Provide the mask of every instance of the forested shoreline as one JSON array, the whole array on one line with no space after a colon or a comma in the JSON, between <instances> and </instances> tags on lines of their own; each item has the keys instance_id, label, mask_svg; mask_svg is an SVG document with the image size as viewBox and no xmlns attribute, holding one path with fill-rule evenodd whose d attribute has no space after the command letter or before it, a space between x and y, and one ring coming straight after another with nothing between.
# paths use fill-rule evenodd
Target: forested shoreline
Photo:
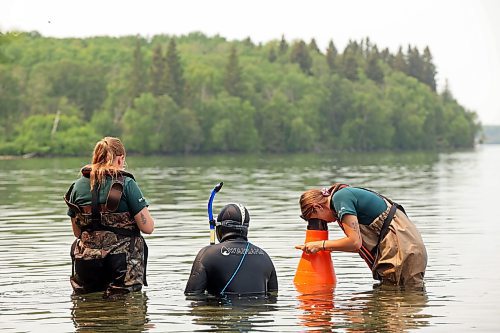
<instances>
[{"instance_id":1,"label":"forested shoreline","mask_svg":"<svg viewBox=\"0 0 500 333\"><path fill-rule=\"evenodd\" d=\"M0 154L17 155L30 154L67 156L89 154L95 142L104 135L121 137L129 152L143 154L185 154L239 152L256 152L275 153L346 150L366 151L379 150L436 150L472 147L480 130L476 113L466 109L457 102L447 87L441 92L436 91L436 70L429 47L421 50L410 45L393 54L386 48L381 50L367 38L360 41L352 41L340 52L331 40L326 50L320 50L315 41L287 40L285 35L264 44L256 44L250 39L231 41L219 36L210 37L198 32L182 36L157 35L147 38L141 36L76 38L59 39L44 37L36 32L0 33Z\"/></svg>"}]
</instances>

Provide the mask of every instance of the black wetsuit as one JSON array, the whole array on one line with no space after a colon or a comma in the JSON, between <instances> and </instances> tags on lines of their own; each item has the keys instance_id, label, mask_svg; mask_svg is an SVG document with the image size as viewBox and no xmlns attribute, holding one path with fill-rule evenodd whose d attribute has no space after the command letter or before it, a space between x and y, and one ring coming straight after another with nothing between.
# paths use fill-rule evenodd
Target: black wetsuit
<instances>
[{"instance_id":1,"label":"black wetsuit","mask_svg":"<svg viewBox=\"0 0 500 333\"><path fill-rule=\"evenodd\" d=\"M237 268L245 251L248 242L243 237L239 237L226 240L219 244L207 246L200 250L193 264L192 271L186 286L185 295L196 295L205 293L206 290L210 295L221 296L221 292L224 288ZM266 252L260 248L250 243L247 254L244 259L239 270L231 282L226 288L224 294L243 295L266 294L278 291L278 284L276 272L273 264L270 258Z\"/></svg>"}]
</instances>

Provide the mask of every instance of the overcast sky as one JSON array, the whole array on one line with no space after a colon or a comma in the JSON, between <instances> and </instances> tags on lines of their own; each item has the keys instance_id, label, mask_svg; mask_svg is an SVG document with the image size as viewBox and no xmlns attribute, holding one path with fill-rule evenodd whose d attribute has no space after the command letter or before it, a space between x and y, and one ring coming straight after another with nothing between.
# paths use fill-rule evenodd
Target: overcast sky
<instances>
[{"instance_id":1,"label":"overcast sky","mask_svg":"<svg viewBox=\"0 0 500 333\"><path fill-rule=\"evenodd\" d=\"M438 89L442 89L446 79L456 99L468 109L476 111L483 124L500 124L500 1L493 0L254 0L106 0L0 0L0 31L20 30L25 31L36 30L45 36L64 37L83 37L99 35L136 35L151 36L157 34L180 35L195 31L200 31L210 36L218 34L230 40L249 37L255 42L264 42L280 38L283 33L287 40L302 39L308 42L314 37L321 49L325 49L331 38L339 50L343 50L349 39L358 40L367 37L381 49L388 47L394 53L401 44L406 52L408 43L422 50L429 45L438 71Z\"/></svg>"}]
</instances>

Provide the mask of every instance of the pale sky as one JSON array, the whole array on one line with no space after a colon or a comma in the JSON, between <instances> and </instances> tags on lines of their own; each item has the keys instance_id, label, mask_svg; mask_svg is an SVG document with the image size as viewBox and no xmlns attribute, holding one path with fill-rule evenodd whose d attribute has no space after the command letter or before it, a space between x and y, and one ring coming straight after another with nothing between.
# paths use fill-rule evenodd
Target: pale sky
<instances>
[{"instance_id":1,"label":"pale sky","mask_svg":"<svg viewBox=\"0 0 500 333\"><path fill-rule=\"evenodd\" d=\"M302 39L308 42L314 37L320 48L325 49L329 40L333 40L340 52L350 39L357 40L367 37L381 49L388 47L394 53L401 44L405 52L408 44L418 47L421 52L426 45L430 47L438 72L437 76L438 90L442 90L446 79L454 96L466 108L477 112L482 123L500 125L500 1L493 0L261 0L87 0L0 0L0 31L22 30L27 31L36 30L45 36L62 37L84 37L100 35L136 35L151 36L157 34L182 35L198 30L210 36L217 34L230 40L249 37L255 42L264 42L280 38L283 33L287 40Z\"/></svg>"}]
</instances>

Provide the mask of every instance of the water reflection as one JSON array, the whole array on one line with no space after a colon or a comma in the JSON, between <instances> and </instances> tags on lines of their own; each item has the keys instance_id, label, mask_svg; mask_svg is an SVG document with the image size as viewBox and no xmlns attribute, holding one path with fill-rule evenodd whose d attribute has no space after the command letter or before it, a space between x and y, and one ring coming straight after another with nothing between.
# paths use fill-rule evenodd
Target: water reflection
<instances>
[{"instance_id":1,"label":"water reflection","mask_svg":"<svg viewBox=\"0 0 500 333\"><path fill-rule=\"evenodd\" d=\"M302 312L299 316L301 326L309 328L312 331L324 331L325 328L332 327L332 317L334 313L334 286L320 286L309 288L303 286L297 287L299 294L297 297L298 303L298 307Z\"/></svg>"},{"instance_id":2,"label":"water reflection","mask_svg":"<svg viewBox=\"0 0 500 333\"><path fill-rule=\"evenodd\" d=\"M301 326L307 327L309 331L319 331L344 329L348 332L378 332L382 331L393 332L403 332L429 326L431 316L421 312L427 307L428 297L424 288L406 290L402 288L383 285L375 285L373 290L355 294L349 298L340 297L339 305L335 306L334 299L334 293L329 292L309 294L300 294L296 297L299 302L298 308L303 312L299 316Z\"/></svg>"},{"instance_id":3,"label":"water reflection","mask_svg":"<svg viewBox=\"0 0 500 333\"><path fill-rule=\"evenodd\" d=\"M147 313L147 307L148 299L145 293L141 292L136 292L117 297L113 299L103 299L102 293L94 293L86 295L76 296L72 296L72 301L71 316L75 328L75 332L93 332L97 331L116 332L142 332L155 327L149 321Z\"/></svg>"},{"instance_id":4,"label":"water reflection","mask_svg":"<svg viewBox=\"0 0 500 333\"><path fill-rule=\"evenodd\" d=\"M199 326L198 330L213 332L246 332L256 330L259 328L269 327L273 326L274 320L274 312L278 309L276 305L277 299L276 295L266 297L235 297L223 299L207 297L192 300L189 311L193 318L193 323Z\"/></svg>"}]
</instances>

